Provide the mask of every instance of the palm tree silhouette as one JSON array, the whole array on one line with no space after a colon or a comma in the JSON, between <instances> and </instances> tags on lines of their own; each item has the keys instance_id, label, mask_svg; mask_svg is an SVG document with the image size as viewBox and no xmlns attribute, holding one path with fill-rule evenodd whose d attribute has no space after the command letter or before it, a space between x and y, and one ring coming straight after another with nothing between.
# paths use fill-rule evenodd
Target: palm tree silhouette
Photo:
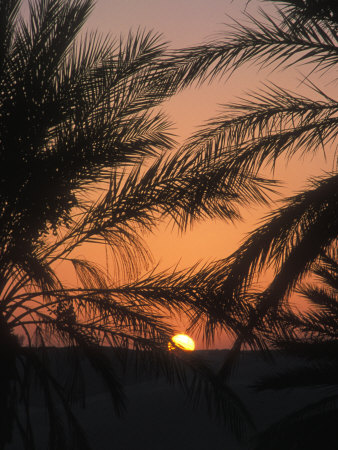
<instances>
[{"instance_id":1,"label":"palm tree silhouette","mask_svg":"<svg viewBox=\"0 0 338 450\"><path fill-rule=\"evenodd\" d=\"M207 370L197 362L166 351L172 328L167 320L167 315L177 313L203 317L217 313L211 300L215 286L207 275L208 269L139 276L149 262L150 254L141 237L164 218L170 218L181 231L198 219L213 217L234 220L239 216L239 207L250 202L266 203L273 183L238 166L229 171L221 159L183 151L171 152L173 141L168 120L157 108L160 104L183 86L179 68L166 55L166 47L155 34L139 32L117 41L93 33L75 39L92 8L92 0L43 0L30 3L28 20L20 18L20 0L0 0L0 173L0 353L1 365L0 408L3 419L0 425L0 449L10 441L14 423L21 434L24 448L34 449L34 432L30 417L30 382L33 372L44 395L50 426L50 448L89 448L85 436L72 411L71 400L80 378L81 358L86 357L107 383L117 413L123 409L124 395L113 364L102 349L102 345L110 345L123 356L120 349L135 349L137 354L169 379L180 382L196 404L204 393L207 400L239 435L242 431L247 414L240 401ZM44 347L49 345L66 346L71 354L70 377L74 382L66 386L53 376ZM108 271L74 254L82 244L101 244L110 252L114 262L113 270ZM75 287L67 285L58 274L56 266L60 261L75 269L77 280ZM60 406L72 436L68 439L64 425L58 418ZM16 409L21 403L26 414L24 422ZM191 377L186 377L185 366L190 366ZM24 335L25 345L21 345L18 334Z\"/></svg>"},{"instance_id":2,"label":"palm tree silhouette","mask_svg":"<svg viewBox=\"0 0 338 450\"><path fill-rule=\"evenodd\" d=\"M333 171L310 181L306 190L283 200L283 206L269 214L261 225L252 232L232 255L209 266L206 272L216 287L212 301L217 314L205 318L206 333L211 340L219 328L225 329L237 337L233 349L220 370L219 377L223 379L230 375L238 355L244 344L254 349L261 349L268 358L272 346L308 360L307 364L263 379L255 385L257 389L282 389L302 387L327 389L331 391L320 390L322 396L305 407L294 412L258 435L255 445L256 450L274 449L337 448L337 422L337 281L338 181L335 144L338 128L338 102L310 80L312 72L335 76L334 70L338 62L338 5L333 0L287 0L276 3L278 18L263 12L261 18L246 15L251 24L247 26L236 22L225 39L186 49L175 55L181 70L177 75L184 86L197 80L203 82L225 73L235 71L248 61L271 68L310 64L310 69L302 81L312 90L313 98L303 96L267 82L262 89L249 94L246 99L229 106L224 114L214 119L186 142L184 149L203 158L207 155L220 158L229 169L240 168L256 176L264 165L274 169L276 162L283 156L290 159L298 154L311 155L322 150L333 159ZM288 300L303 278L312 271L322 279L323 287L303 285L301 292L315 307L307 314L293 313ZM263 292L255 282L268 267L275 269L273 279ZM201 326L196 315L196 326Z\"/></svg>"},{"instance_id":3,"label":"palm tree silhouette","mask_svg":"<svg viewBox=\"0 0 338 450\"><path fill-rule=\"evenodd\" d=\"M285 199L282 207L271 212L264 220L263 224L250 233L241 246L233 254L209 267L208 275L213 278L218 291L215 299L219 320L210 319L206 324L211 337L219 327L229 329L237 338L233 353L237 353L245 343L253 348L266 349L266 344L259 330L276 320L280 311L288 307L288 299L297 284L306 274L326 250L330 248L337 238L338 223L337 206L338 176L335 167L336 155L334 145L338 128L338 102L310 80L311 72L333 74L338 62L337 6L335 1L287 0L277 3L276 19L263 12L260 18L246 14L249 26L235 22L224 39L182 50L173 56L180 68L176 76L182 85L188 85L197 80L202 82L223 74L234 71L247 62L256 63L259 67L286 68L291 66L311 64L308 75L302 81L312 90L313 98L303 96L267 82L263 88L249 94L247 98L229 106L222 115L212 120L184 144L184 149L202 160L206 157L222 160L225 167L257 175L263 166L274 169L276 162L283 156L289 159L299 154L311 156L324 148L327 155L332 155L333 171L310 181L304 191ZM268 267L274 270L273 280L263 292L255 282ZM226 363L222 372L228 372Z\"/></svg>"},{"instance_id":4,"label":"palm tree silhouette","mask_svg":"<svg viewBox=\"0 0 338 450\"><path fill-rule=\"evenodd\" d=\"M272 389L276 390L304 388L311 389L312 396L317 392L321 395L303 408L294 411L259 434L256 440L255 449L260 450L272 448L280 449L284 448L297 449L315 449L324 444L327 449L336 448L337 436L336 422L338 415L337 401L338 397L337 385L338 363L337 359L338 337L338 270L337 247L321 257L319 262L313 267L313 274L317 279L316 283L308 283L301 286L299 291L308 301L310 305L308 311L297 315L289 313L284 315L279 324L270 330L271 346L285 354L301 358L302 363L296 367L281 371L274 375L263 378L255 383L255 388L259 390Z\"/></svg>"}]
</instances>

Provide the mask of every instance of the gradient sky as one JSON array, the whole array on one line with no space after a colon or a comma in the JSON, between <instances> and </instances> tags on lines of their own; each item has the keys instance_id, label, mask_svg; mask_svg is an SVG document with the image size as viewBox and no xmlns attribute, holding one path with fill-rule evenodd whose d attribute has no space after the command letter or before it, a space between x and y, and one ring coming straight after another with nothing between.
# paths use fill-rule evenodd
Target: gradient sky
<instances>
[{"instance_id":1,"label":"gradient sky","mask_svg":"<svg viewBox=\"0 0 338 450\"><path fill-rule=\"evenodd\" d=\"M246 8L247 0L120 0L97 0L95 7L84 28L90 30L96 29L117 37L121 34L126 35L129 30L146 29L163 34L163 40L171 42L172 48L177 48L197 44L211 38L220 37L226 30L225 24L231 22L229 15L242 23L245 19L241 13ZM181 142L206 120L215 116L222 110L221 105L235 101L237 97L252 89L259 87L259 83L268 79L283 87L305 94L309 91L299 82L306 69L301 67L271 73L267 69L258 71L257 66L245 66L226 81L225 77L211 85L187 90L170 100L163 108L167 112L174 123L178 141ZM196 224L192 230L182 235L165 223L146 239L160 269L171 267L178 263L181 268L191 265L198 261L208 261L225 257L235 250L239 243L265 213L262 209L253 208L245 210L242 223L230 224L215 220ZM332 158L328 157L326 162L324 155L320 153L311 160L298 158L292 161L285 168L285 161L281 161L276 167L275 176L285 182L281 192L287 195L304 187L306 178L320 174L332 168ZM247 11L257 16L259 1L252 0L247 7ZM219 347L225 347L224 341L220 340L215 345ZM333 92L335 86L327 86L328 92ZM323 86L323 78L319 84ZM270 10L273 15L273 10L270 5Z\"/></svg>"}]
</instances>

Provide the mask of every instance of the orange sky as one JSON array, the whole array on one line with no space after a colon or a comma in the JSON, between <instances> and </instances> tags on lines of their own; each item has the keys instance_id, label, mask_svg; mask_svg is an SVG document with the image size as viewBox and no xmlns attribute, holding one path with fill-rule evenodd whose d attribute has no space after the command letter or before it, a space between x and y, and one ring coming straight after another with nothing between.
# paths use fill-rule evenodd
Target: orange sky
<instances>
[{"instance_id":1,"label":"orange sky","mask_svg":"<svg viewBox=\"0 0 338 450\"><path fill-rule=\"evenodd\" d=\"M181 47L201 43L207 37L219 35L225 29L224 24L230 22L228 15L241 20L241 12L245 7L247 0L109 0L97 0L94 10L84 28L91 30L95 29L115 35L126 34L130 29L137 30L137 28L152 29L163 34L164 40L170 41L173 47ZM300 67L281 72L277 71L271 74L269 70L259 70L254 66L246 66L231 77L229 81L224 79L207 86L186 90L163 106L175 124L178 142L181 142L193 132L196 127L219 113L221 104L226 104L233 101L248 90L259 87L259 83L268 79L283 87L302 93L309 91L298 83L305 70ZM196 224L193 229L182 236L177 232L164 224L146 239L156 261L162 269L178 264L182 269L200 260L211 260L224 257L234 251L244 236L265 212L253 208L245 211L243 223L231 224L215 220ZM324 170L331 170L332 159L326 160L320 153L311 161L294 160L285 168L285 162L278 163L275 176L285 182L282 192L287 195L303 187L308 176L319 175ZM257 11L258 1L251 1L249 7L251 12ZM222 338L215 343L215 347L224 347L228 344ZM328 92L333 92L334 86L328 86Z\"/></svg>"}]
</instances>

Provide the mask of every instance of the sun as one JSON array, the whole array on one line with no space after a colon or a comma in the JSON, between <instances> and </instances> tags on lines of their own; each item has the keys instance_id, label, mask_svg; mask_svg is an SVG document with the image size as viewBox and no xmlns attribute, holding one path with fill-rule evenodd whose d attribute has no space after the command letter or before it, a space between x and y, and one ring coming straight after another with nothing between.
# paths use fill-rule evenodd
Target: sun
<instances>
[{"instance_id":1,"label":"sun","mask_svg":"<svg viewBox=\"0 0 338 450\"><path fill-rule=\"evenodd\" d=\"M169 351L173 350L176 348L187 351L194 351L195 349L195 344L192 338L187 335L183 334L178 334L174 336L168 344L168 347Z\"/></svg>"}]
</instances>

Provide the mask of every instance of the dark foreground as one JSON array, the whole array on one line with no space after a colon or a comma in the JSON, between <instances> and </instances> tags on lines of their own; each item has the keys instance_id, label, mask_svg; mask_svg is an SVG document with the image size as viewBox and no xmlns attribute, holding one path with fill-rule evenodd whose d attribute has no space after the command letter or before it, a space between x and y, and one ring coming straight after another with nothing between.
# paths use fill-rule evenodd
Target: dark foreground
<instances>
[{"instance_id":1,"label":"dark foreground","mask_svg":"<svg viewBox=\"0 0 338 450\"><path fill-rule=\"evenodd\" d=\"M90 368L86 366L85 373L87 387L86 408L75 407L75 412L86 432L89 440L95 450L227 450L248 449L249 445L239 444L231 434L225 431L223 426L210 419L205 409L193 410L180 390L170 385L162 378L155 380L144 377L138 380L131 373L125 377L125 387L128 400L128 409L123 418L119 419L114 415L109 395L98 377ZM278 371L279 367L297 364L297 360L278 357L277 363L273 366L261 360L258 355L252 352L247 352L242 357L237 371L232 382L233 388L240 396L252 414L258 429L262 429L288 412L308 403L312 397L308 390L300 389L288 393L268 391L258 394L249 386L262 375ZM38 392L32 398L32 412L38 446L39 450L47 449L47 432L48 420ZM226 351L213 350L196 352L205 360L215 367L223 360ZM22 446L17 432L12 446L8 446L8 450L21 450Z\"/></svg>"}]
</instances>

